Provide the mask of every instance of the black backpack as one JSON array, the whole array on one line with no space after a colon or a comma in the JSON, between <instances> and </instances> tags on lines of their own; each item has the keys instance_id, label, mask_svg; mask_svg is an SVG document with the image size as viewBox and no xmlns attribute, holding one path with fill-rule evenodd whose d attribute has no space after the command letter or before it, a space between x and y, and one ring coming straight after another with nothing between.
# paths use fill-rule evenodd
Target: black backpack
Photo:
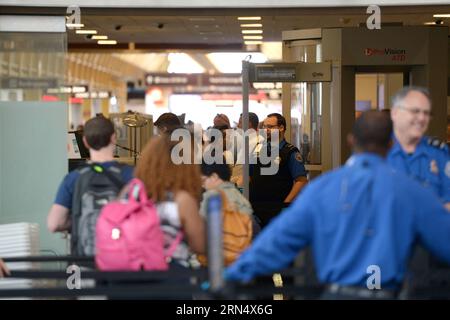
<instances>
[{"instance_id":1,"label":"black backpack","mask_svg":"<svg viewBox=\"0 0 450 320\"><path fill-rule=\"evenodd\" d=\"M120 191L125 184L122 180L121 172L124 165L115 164L107 169L100 164L94 163L79 169L80 175L76 182L73 197L71 214L72 218L71 241L71 251L72 255L83 256L95 256L95 234L97 219L103 206L109 202L117 198Z\"/></svg>"}]
</instances>

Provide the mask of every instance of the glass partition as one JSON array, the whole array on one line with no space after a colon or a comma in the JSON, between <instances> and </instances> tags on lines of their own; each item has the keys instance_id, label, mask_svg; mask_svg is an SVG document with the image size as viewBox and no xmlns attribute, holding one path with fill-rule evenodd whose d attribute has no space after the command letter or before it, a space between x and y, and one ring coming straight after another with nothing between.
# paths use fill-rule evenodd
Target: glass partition
<instances>
[{"instance_id":1,"label":"glass partition","mask_svg":"<svg viewBox=\"0 0 450 320\"><path fill-rule=\"evenodd\" d=\"M322 83L309 83L304 82L291 84L291 142L300 149L301 154L305 164L321 164L321 148L322 126ZM321 46L320 42L307 40L308 41L297 41L293 51L295 61L308 62L321 62Z\"/></svg>"}]
</instances>

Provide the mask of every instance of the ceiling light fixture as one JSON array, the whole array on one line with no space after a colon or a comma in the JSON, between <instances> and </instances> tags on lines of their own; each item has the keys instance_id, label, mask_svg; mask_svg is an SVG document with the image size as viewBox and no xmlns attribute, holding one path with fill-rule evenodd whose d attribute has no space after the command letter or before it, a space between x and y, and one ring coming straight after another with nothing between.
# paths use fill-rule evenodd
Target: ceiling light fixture
<instances>
[{"instance_id":1,"label":"ceiling light fixture","mask_svg":"<svg viewBox=\"0 0 450 320\"><path fill-rule=\"evenodd\" d=\"M450 14L434 14L433 17L438 18L450 18Z\"/></svg>"},{"instance_id":2,"label":"ceiling light fixture","mask_svg":"<svg viewBox=\"0 0 450 320\"><path fill-rule=\"evenodd\" d=\"M262 34L263 32L263 30L242 30L242 34Z\"/></svg>"},{"instance_id":3,"label":"ceiling light fixture","mask_svg":"<svg viewBox=\"0 0 450 320\"><path fill-rule=\"evenodd\" d=\"M97 31L95 30L76 30L76 33L79 34L97 34Z\"/></svg>"},{"instance_id":4,"label":"ceiling light fixture","mask_svg":"<svg viewBox=\"0 0 450 320\"><path fill-rule=\"evenodd\" d=\"M255 35L257 36L251 35L244 35L243 38L245 40L262 40L263 38L263 36Z\"/></svg>"},{"instance_id":5,"label":"ceiling light fixture","mask_svg":"<svg viewBox=\"0 0 450 320\"><path fill-rule=\"evenodd\" d=\"M236 19L241 20L250 20L257 21L261 20L261 17L259 16L254 16L252 17L239 17Z\"/></svg>"},{"instance_id":6,"label":"ceiling light fixture","mask_svg":"<svg viewBox=\"0 0 450 320\"><path fill-rule=\"evenodd\" d=\"M83 28L84 26L84 24L70 23L66 23L66 27L69 28Z\"/></svg>"},{"instance_id":7,"label":"ceiling light fixture","mask_svg":"<svg viewBox=\"0 0 450 320\"><path fill-rule=\"evenodd\" d=\"M240 26L244 28L245 27L262 27L262 24L260 23L256 23L252 24L241 24Z\"/></svg>"},{"instance_id":8,"label":"ceiling light fixture","mask_svg":"<svg viewBox=\"0 0 450 320\"><path fill-rule=\"evenodd\" d=\"M102 45L116 45L117 43L117 41L115 40L101 40L97 41L97 44Z\"/></svg>"},{"instance_id":9,"label":"ceiling light fixture","mask_svg":"<svg viewBox=\"0 0 450 320\"><path fill-rule=\"evenodd\" d=\"M108 38L108 36L104 35L93 35L91 39L96 40L107 40Z\"/></svg>"},{"instance_id":10,"label":"ceiling light fixture","mask_svg":"<svg viewBox=\"0 0 450 320\"><path fill-rule=\"evenodd\" d=\"M438 21L426 22L425 21L424 25L442 25L443 23L443 21L441 20L436 20Z\"/></svg>"}]
</instances>

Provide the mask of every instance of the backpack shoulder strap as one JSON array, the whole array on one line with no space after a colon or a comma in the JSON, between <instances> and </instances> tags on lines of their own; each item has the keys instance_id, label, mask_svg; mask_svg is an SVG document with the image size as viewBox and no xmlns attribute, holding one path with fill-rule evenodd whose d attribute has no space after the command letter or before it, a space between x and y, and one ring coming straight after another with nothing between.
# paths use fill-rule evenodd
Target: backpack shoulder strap
<instances>
[{"instance_id":1,"label":"backpack shoulder strap","mask_svg":"<svg viewBox=\"0 0 450 320\"><path fill-rule=\"evenodd\" d=\"M112 183L120 190L122 189L125 184L119 177L121 173L124 166L119 166L115 164L108 168L106 168L101 164L97 163L93 163L91 167L96 172L105 174Z\"/></svg>"},{"instance_id":2,"label":"backpack shoulder strap","mask_svg":"<svg viewBox=\"0 0 450 320\"><path fill-rule=\"evenodd\" d=\"M167 250L165 254L166 258L171 258L176 249L181 241L182 241L184 235L182 231L179 231L176 236L176 237L172 242Z\"/></svg>"},{"instance_id":3,"label":"backpack shoulder strap","mask_svg":"<svg viewBox=\"0 0 450 320\"><path fill-rule=\"evenodd\" d=\"M222 206L223 210L232 211L232 208L231 208L227 197L225 192L222 190L217 189L218 192L220 193L222 201Z\"/></svg>"}]
</instances>

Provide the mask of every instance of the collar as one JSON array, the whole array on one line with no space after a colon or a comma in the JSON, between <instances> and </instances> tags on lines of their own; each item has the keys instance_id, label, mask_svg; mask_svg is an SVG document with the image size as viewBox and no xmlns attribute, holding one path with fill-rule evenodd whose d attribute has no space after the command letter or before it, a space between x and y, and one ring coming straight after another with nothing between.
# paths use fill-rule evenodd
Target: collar
<instances>
[{"instance_id":1,"label":"collar","mask_svg":"<svg viewBox=\"0 0 450 320\"><path fill-rule=\"evenodd\" d=\"M384 158L379 155L378 154L365 152L366 153L360 153L354 154L346 161L345 166L349 166L349 167L353 166L357 166L363 164L369 164L376 165L381 164L385 162L385 158Z\"/></svg>"},{"instance_id":2,"label":"collar","mask_svg":"<svg viewBox=\"0 0 450 320\"><path fill-rule=\"evenodd\" d=\"M427 153L426 152L427 142L427 137L423 136L416 147L415 151L413 153L414 156L416 156ZM400 153L404 154L402 155L407 155L407 154L403 149L401 145L395 135L393 135L393 141L394 143L390 151L391 154Z\"/></svg>"}]
</instances>

